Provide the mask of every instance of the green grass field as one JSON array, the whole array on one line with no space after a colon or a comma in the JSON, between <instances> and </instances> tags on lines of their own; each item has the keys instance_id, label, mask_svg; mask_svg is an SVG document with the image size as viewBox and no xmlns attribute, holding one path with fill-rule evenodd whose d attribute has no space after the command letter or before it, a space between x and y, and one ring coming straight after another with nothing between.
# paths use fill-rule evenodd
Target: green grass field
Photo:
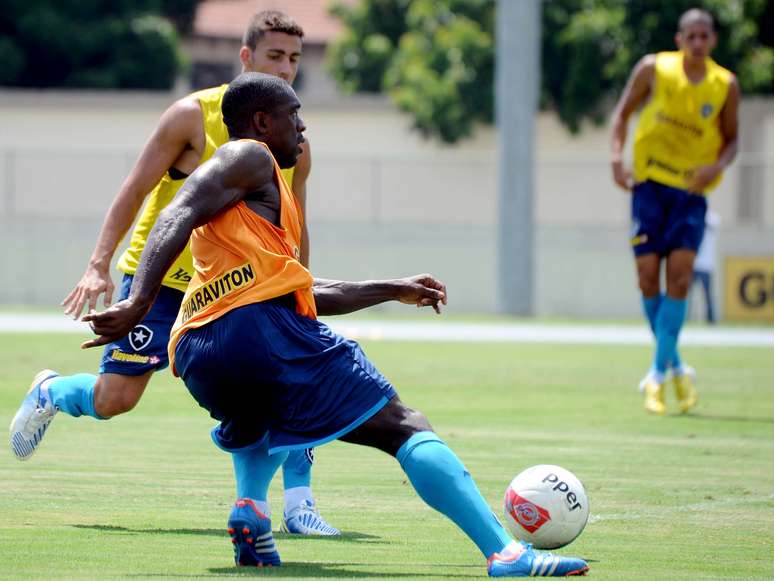
<instances>
[{"instance_id":1,"label":"green grass field","mask_svg":"<svg viewBox=\"0 0 774 581\"><path fill-rule=\"evenodd\" d=\"M511 478L524 468L537 463L557 463L575 472L588 488L592 517L581 538L561 552L589 558L591 578L712 579L771 578L774 549L774 359L767 348L685 348L683 356L699 370L701 402L692 416L647 417L635 387L650 352L645 347L478 344L375 343L363 346L410 406L422 409L473 474L491 507L500 514L503 491ZM57 416L36 456L26 463L18 463L8 451L0 455L0 579L216 578L253 577L279 578L466 579L486 577L484 560L461 532L417 498L395 461L375 451L335 442L318 450L313 485L322 514L346 533L340 539L277 537L284 567L269 571L234 569L225 523L234 495L229 458L209 443L210 418L192 400L182 384L166 372L155 378L135 412L108 422ZM0 337L0 420L7 426L33 374L45 365L66 373L94 370L99 353L78 350L78 336L4 335ZM270 493L275 516L280 514L282 491L279 476Z\"/></svg>"}]
</instances>

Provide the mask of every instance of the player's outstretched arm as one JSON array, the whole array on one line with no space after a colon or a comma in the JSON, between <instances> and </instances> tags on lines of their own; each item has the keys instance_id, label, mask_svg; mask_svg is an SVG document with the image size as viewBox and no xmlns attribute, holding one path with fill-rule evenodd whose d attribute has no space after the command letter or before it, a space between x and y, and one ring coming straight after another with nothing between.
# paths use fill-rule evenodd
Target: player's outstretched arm
<instances>
[{"instance_id":1,"label":"player's outstretched arm","mask_svg":"<svg viewBox=\"0 0 774 581\"><path fill-rule=\"evenodd\" d=\"M614 182L624 189L629 190L633 187L633 179L630 171L625 168L623 161L623 150L626 141L629 117L649 96L655 73L655 55L651 54L642 58L635 66L625 87L614 111L612 122L611 157L611 163Z\"/></svg>"},{"instance_id":2,"label":"player's outstretched arm","mask_svg":"<svg viewBox=\"0 0 774 581\"><path fill-rule=\"evenodd\" d=\"M124 336L143 318L152 305L160 287L165 273L188 242L194 228L206 223L223 210L236 204L246 196L260 190L273 180L274 165L271 156L263 146L253 141L239 141L228 143L217 150L212 158L193 172L173 200L160 214L148 237L128 298L115 304L104 312L86 314L82 320L89 322L98 338L82 343L83 348L102 345Z\"/></svg>"},{"instance_id":3,"label":"player's outstretched arm","mask_svg":"<svg viewBox=\"0 0 774 581\"><path fill-rule=\"evenodd\" d=\"M418 307L430 306L440 315L442 305L447 305L447 294L445 285L428 273L411 277L389 280L351 282L322 279L315 279L313 289L318 315L336 315L349 313L389 301L397 301L407 304L414 304Z\"/></svg>"},{"instance_id":4,"label":"player's outstretched arm","mask_svg":"<svg viewBox=\"0 0 774 581\"><path fill-rule=\"evenodd\" d=\"M117 247L134 221L145 198L168 170L203 130L199 101L192 99L183 99L172 105L162 116L159 123L113 201L104 219L95 247L83 276L74 288L61 303L67 315L78 319L85 305L89 311L96 308L97 301L104 292L104 306L111 304L114 285L110 276L110 263Z\"/></svg>"}]
</instances>

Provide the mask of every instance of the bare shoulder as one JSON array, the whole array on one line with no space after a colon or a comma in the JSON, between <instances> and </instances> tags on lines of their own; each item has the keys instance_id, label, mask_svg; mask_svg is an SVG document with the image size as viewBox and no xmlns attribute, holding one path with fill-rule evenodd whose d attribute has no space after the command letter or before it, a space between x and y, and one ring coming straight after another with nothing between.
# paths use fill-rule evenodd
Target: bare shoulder
<instances>
[{"instance_id":1,"label":"bare shoulder","mask_svg":"<svg viewBox=\"0 0 774 581\"><path fill-rule=\"evenodd\" d=\"M741 98L741 90L736 75L731 74L728 90L725 102L723 106L722 113L725 118L736 119L738 109Z\"/></svg>"},{"instance_id":2,"label":"bare shoulder","mask_svg":"<svg viewBox=\"0 0 774 581\"><path fill-rule=\"evenodd\" d=\"M203 131L203 124L201 106L198 100L194 97L189 95L174 102L165 112L162 116L160 123L161 127L173 128L180 133L187 133L193 138Z\"/></svg>"},{"instance_id":3,"label":"bare shoulder","mask_svg":"<svg viewBox=\"0 0 774 581\"><path fill-rule=\"evenodd\" d=\"M630 108L636 107L646 99L652 90L655 80L656 54L647 54L637 62L632 71L624 93L624 97Z\"/></svg>"},{"instance_id":4,"label":"bare shoulder","mask_svg":"<svg viewBox=\"0 0 774 581\"><path fill-rule=\"evenodd\" d=\"M232 177L235 182L248 182L253 183L273 180L274 164L273 158L265 146L254 140L245 139L230 141L219 147L212 159L228 175Z\"/></svg>"},{"instance_id":5,"label":"bare shoulder","mask_svg":"<svg viewBox=\"0 0 774 581\"><path fill-rule=\"evenodd\" d=\"M650 53L643 56L638 62L638 66L647 67L655 67L657 55L654 53Z\"/></svg>"},{"instance_id":6,"label":"bare shoulder","mask_svg":"<svg viewBox=\"0 0 774 581\"><path fill-rule=\"evenodd\" d=\"M236 159L245 159L253 163L262 162L270 163L272 159L270 152L264 144L252 139L234 139L223 144L217 151L221 155Z\"/></svg>"},{"instance_id":7,"label":"bare shoulder","mask_svg":"<svg viewBox=\"0 0 774 581\"><path fill-rule=\"evenodd\" d=\"M633 70L633 74L637 76L652 76L655 71L656 63L656 54L652 53L644 56L638 61Z\"/></svg>"}]
</instances>

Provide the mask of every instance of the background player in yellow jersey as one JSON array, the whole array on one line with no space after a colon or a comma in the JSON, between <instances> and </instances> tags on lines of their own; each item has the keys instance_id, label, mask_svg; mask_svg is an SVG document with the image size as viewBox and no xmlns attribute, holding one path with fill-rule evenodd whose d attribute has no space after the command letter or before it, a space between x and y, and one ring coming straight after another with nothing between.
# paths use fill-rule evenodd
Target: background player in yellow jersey
<instances>
[{"instance_id":1,"label":"background player in yellow jersey","mask_svg":"<svg viewBox=\"0 0 774 581\"><path fill-rule=\"evenodd\" d=\"M93 311L101 294L106 305L110 304L114 290L110 274L110 264L116 249L135 219L147 196L148 202L132 234L130 245L117 264L124 274L119 298L127 295L148 235L161 211L173 198L188 174L211 157L217 148L228 140L228 133L222 119L221 101L227 85L194 93L175 102L164 114L108 211L91 258L82 279L63 302L67 314L78 318L84 307ZM76 417L84 415L105 419L130 411L138 403L153 373L168 366L167 347L170 331L193 270L191 253L187 248L165 275L162 289L152 310L127 337L106 347L98 375L84 374L62 377L47 369L36 376L33 387L11 425L11 449L19 459L27 459L35 450L57 410ZM295 78L301 58L303 30L293 19L278 11L265 11L255 15L247 28L239 55L244 70L276 75L291 84ZM285 518L282 526L291 533L337 535L339 531L325 522L316 510L310 487L313 456L311 449L291 453L283 468L285 491ZM307 141L295 166L282 171L304 211L306 198L306 182L311 166L310 148ZM307 230L304 224L300 251L302 264L308 267L309 247Z\"/></svg>"},{"instance_id":2,"label":"background player in yellow jersey","mask_svg":"<svg viewBox=\"0 0 774 581\"><path fill-rule=\"evenodd\" d=\"M709 56L717 41L712 16L704 10L692 9L681 15L676 40L679 50L646 55L635 67L615 111L612 138L612 169L615 183L632 192L632 240L644 310L656 339L653 366L641 383L648 412L665 414L664 385L667 373L671 369L680 411L686 412L696 404L698 398L693 382L693 371L682 363L676 346L686 313L686 297L693 275L693 263L704 232L707 192L719 182L724 168L730 164L737 152L739 86L733 74L716 63ZM644 102L635 137L633 175L624 166L622 155L630 115ZM666 293L662 294L660 279L662 258L666 265Z\"/></svg>"}]
</instances>

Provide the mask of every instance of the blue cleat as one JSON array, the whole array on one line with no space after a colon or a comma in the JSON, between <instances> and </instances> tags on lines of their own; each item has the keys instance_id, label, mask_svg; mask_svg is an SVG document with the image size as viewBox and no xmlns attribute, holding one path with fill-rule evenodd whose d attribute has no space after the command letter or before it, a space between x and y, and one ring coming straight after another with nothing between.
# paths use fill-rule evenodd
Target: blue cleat
<instances>
[{"instance_id":1,"label":"blue cleat","mask_svg":"<svg viewBox=\"0 0 774 581\"><path fill-rule=\"evenodd\" d=\"M12 452L18 460L26 460L33 454L39 445L48 427L58 410L50 400L45 384L48 380L59 376L56 372L47 369L38 373L33 380L30 388L19 409L11 422L9 430L9 443Z\"/></svg>"},{"instance_id":2,"label":"blue cleat","mask_svg":"<svg viewBox=\"0 0 774 581\"><path fill-rule=\"evenodd\" d=\"M341 534L339 530L327 523L318 512L313 502L306 500L285 514L283 520L280 530L287 533L303 535L330 536L337 536Z\"/></svg>"},{"instance_id":3,"label":"blue cleat","mask_svg":"<svg viewBox=\"0 0 774 581\"><path fill-rule=\"evenodd\" d=\"M235 565L240 566L264 567L281 566L280 557L276 549L272 533L270 519L257 509L253 501L249 499L239 499L233 508L228 521L228 532L234 545Z\"/></svg>"},{"instance_id":4,"label":"blue cleat","mask_svg":"<svg viewBox=\"0 0 774 581\"><path fill-rule=\"evenodd\" d=\"M573 557L565 557L542 551L535 551L531 544L519 543L522 548L521 552L507 557L497 553L493 554L488 560L488 576L493 577L515 577L548 576L552 577L585 575L589 568L585 560Z\"/></svg>"}]
</instances>

